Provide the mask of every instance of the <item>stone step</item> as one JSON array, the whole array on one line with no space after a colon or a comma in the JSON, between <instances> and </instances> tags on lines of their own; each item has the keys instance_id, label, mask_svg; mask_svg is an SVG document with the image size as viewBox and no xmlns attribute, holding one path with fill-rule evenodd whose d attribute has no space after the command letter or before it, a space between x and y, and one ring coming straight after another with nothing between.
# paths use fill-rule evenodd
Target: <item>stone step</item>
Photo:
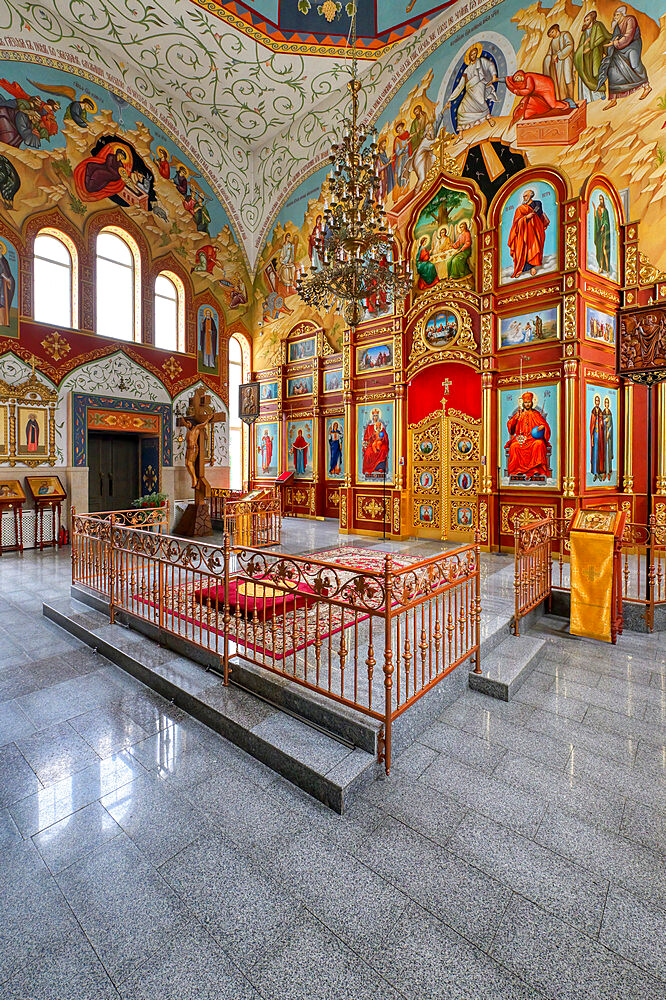
<instances>
[{"instance_id":1,"label":"stone step","mask_svg":"<svg viewBox=\"0 0 666 1000\"><path fill-rule=\"evenodd\" d=\"M225 687L219 674L184 656L180 656L137 631L119 624L111 625L104 610L73 599L43 602L43 614L165 698L178 706L337 812L342 813L352 797L380 774L376 755L336 736L235 683Z\"/></svg>"},{"instance_id":2,"label":"stone step","mask_svg":"<svg viewBox=\"0 0 666 1000\"><path fill-rule=\"evenodd\" d=\"M469 672L469 688L501 700L509 701L515 694L540 661L545 652L546 641L537 637L526 635L518 637L512 636L503 641L481 660L481 674Z\"/></svg>"}]
</instances>

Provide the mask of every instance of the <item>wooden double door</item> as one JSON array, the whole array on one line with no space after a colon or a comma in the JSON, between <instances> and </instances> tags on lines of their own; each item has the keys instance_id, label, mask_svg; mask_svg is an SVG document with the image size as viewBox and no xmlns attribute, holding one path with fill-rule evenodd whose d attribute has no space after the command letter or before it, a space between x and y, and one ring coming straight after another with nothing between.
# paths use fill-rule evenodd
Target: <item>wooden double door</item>
<instances>
[{"instance_id":1,"label":"wooden double door","mask_svg":"<svg viewBox=\"0 0 666 1000\"><path fill-rule=\"evenodd\" d=\"M140 480L140 436L136 434L115 434L88 432L89 491L89 512L112 510L125 510L131 508L133 502L141 495Z\"/></svg>"},{"instance_id":2,"label":"wooden double door","mask_svg":"<svg viewBox=\"0 0 666 1000\"><path fill-rule=\"evenodd\" d=\"M465 542L473 540L478 516L477 502L480 480L481 440L481 421L453 409L448 414L441 410L433 413L408 429L409 439L409 459L410 509L412 532L415 536Z\"/></svg>"}]
</instances>

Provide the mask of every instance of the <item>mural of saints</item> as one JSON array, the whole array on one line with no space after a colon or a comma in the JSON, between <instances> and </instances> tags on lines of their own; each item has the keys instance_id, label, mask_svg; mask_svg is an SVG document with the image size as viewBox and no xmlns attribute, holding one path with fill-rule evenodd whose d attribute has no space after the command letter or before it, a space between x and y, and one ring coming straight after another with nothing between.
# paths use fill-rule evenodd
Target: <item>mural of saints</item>
<instances>
[{"instance_id":1,"label":"mural of saints","mask_svg":"<svg viewBox=\"0 0 666 1000\"><path fill-rule=\"evenodd\" d=\"M541 412L534 408L534 394L528 391L522 394L520 408L510 416L507 425L509 436L507 460L507 469L510 480L545 480L552 474L549 465L547 448L551 434L551 429L547 420Z\"/></svg>"}]
</instances>

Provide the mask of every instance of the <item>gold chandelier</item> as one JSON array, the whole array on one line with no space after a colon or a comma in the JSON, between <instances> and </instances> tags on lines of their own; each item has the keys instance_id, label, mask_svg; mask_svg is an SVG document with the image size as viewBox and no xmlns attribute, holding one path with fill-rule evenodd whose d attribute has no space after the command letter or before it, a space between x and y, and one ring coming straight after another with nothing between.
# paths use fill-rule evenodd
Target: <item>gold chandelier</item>
<instances>
[{"instance_id":1,"label":"gold chandelier","mask_svg":"<svg viewBox=\"0 0 666 1000\"><path fill-rule=\"evenodd\" d=\"M389 304L405 296L411 284L411 274L408 265L396 257L396 248L380 192L380 168L376 128L367 133L359 123L359 94L362 87L357 75L356 40L356 2L351 8L351 78L347 86L351 96L351 113L342 120L342 139L332 146L330 156L329 199L325 203L323 231L314 236L314 246L321 265L311 264L309 271L301 266L297 279L297 290L302 300L314 309L341 311L348 325L355 328L363 314L363 302L377 296Z\"/></svg>"}]
</instances>

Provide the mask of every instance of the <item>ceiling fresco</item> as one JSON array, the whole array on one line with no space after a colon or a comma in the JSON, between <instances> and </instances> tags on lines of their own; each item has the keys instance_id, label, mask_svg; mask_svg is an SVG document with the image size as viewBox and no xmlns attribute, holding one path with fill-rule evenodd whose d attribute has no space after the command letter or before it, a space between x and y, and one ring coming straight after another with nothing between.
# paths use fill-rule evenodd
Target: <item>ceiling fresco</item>
<instances>
[{"instance_id":1,"label":"ceiling fresco","mask_svg":"<svg viewBox=\"0 0 666 1000\"><path fill-rule=\"evenodd\" d=\"M236 0L226 3L215 0L190 0L199 7L211 13L233 27L275 51L329 56L346 47L349 28L348 3L343 0ZM428 0L358 0L357 19L358 48L363 59L374 59L387 48L406 38L429 22L432 16L451 4L453 0L437 4Z\"/></svg>"},{"instance_id":2,"label":"ceiling fresco","mask_svg":"<svg viewBox=\"0 0 666 1000\"><path fill-rule=\"evenodd\" d=\"M193 161L224 207L251 269L254 265L263 234L293 186L324 161L343 106L340 92L347 80L338 49L329 56L299 51L275 52L261 42L189 0L138 0L118 5L102 0L43 0L38 6L27 0L5 0L0 17L0 59L24 61L70 72L102 86L141 111ZM461 0L453 8L435 15L432 22L362 66L367 111L388 99L387 78L392 88L422 56L421 41L445 16L452 25ZM271 0L256 0L257 12L283 14ZM394 20L412 0L385 3ZM417 0L410 12L417 18L434 7ZM465 9L484 7L482 0L470 0ZM321 19L313 7L303 20ZM339 25L349 24L344 10Z\"/></svg>"}]
</instances>

